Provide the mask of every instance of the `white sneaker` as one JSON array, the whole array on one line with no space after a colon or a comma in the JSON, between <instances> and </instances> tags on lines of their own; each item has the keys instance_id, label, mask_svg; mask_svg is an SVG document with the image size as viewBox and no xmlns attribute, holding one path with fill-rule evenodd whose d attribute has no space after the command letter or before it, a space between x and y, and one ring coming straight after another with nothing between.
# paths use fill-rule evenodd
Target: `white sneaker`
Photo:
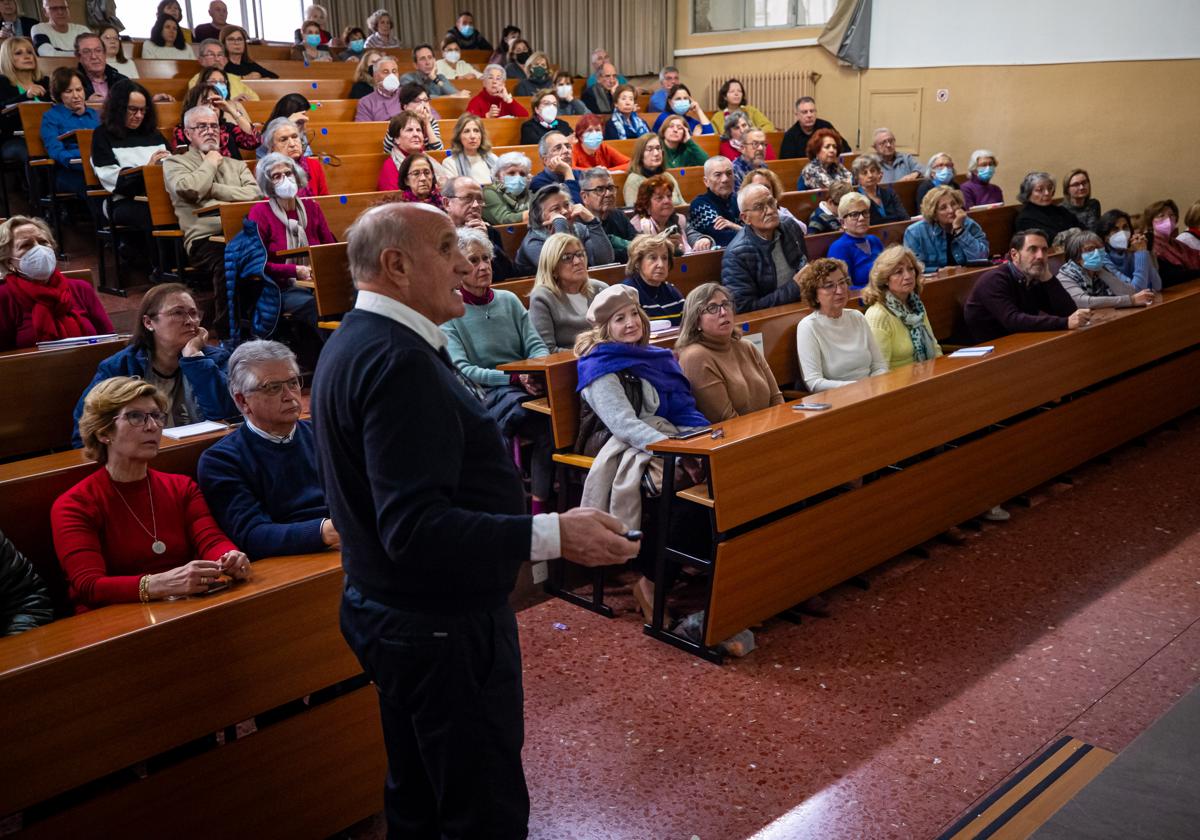
<instances>
[{"instance_id":1,"label":"white sneaker","mask_svg":"<svg viewBox=\"0 0 1200 840\"><path fill-rule=\"evenodd\" d=\"M1008 521L1012 515L1001 506L998 505L993 507L982 516L985 520L996 522L1001 522Z\"/></svg>"}]
</instances>

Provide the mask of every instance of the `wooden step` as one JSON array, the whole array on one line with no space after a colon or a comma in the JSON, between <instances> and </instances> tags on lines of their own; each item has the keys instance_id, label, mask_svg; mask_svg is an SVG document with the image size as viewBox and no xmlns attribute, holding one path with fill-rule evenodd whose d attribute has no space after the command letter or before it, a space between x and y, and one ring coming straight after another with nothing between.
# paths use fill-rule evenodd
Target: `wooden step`
<instances>
[{"instance_id":1,"label":"wooden step","mask_svg":"<svg viewBox=\"0 0 1200 840\"><path fill-rule=\"evenodd\" d=\"M553 453L552 460L555 462L579 469L586 470L590 469L594 460L592 457L565 452Z\"/></svg>"}]
</instances>

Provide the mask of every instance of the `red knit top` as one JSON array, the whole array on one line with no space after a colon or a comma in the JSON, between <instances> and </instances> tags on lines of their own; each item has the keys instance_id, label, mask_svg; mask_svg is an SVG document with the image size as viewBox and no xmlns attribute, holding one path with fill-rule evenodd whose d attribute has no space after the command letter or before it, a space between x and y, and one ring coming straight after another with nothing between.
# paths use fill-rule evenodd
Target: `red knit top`
<instances>
[{"instance_id":1,"label":"red knit top","mask_svg":"<svg viewBox=\"0 0 1200 840\"><path fill-rule=\"evenodd\" d=\"M529 117L529 111L514 98L506 103L503 98L491 95L487 90L481 90L474 97L470 99L465 110L470 113L486 118L492 105L496 105L499 109L498 117Z\"/></svg>"},{"instance_id":2,"label":"red knit top","mask_svg":"<svg viewBox=\"0 0 1200 840\"><path fill-rule=\"evenodd\" d=\"M106 604L138 601L140 576L167 571L196 559L215 560L236 547L218 527L195 481L187 476L148 470L149 481L114 482L105 468L100 468L60 496L52 506L51 517L56 552L67 579L70 597L77 613ZM137 521L153 531L150 501L152 491L158 539L167 547L161 556L152 551L153 538Z\"/></svg>"}]
</instances>

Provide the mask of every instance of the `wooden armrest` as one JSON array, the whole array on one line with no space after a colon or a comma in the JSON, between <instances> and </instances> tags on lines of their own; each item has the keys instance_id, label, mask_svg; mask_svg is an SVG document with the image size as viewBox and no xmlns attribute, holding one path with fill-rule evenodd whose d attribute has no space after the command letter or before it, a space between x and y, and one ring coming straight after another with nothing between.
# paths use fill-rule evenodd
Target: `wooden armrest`
<instances>
[{"instance_id":1,"label":"wooden armrest","mask_svg":"<svg viewBox=\"0 0 1200 840\"><path fill-rule=\"evenodd\" d=\"M196 212L196 216L202 216L219 215L221 204L217 203L200 208Z\"/></svg>"},{"instance_id":2,"label":"wooden armrest","mask_svg":"<svg viewBox=\"0 0 1200 840\"><path fill-rule=\"evenodd\" d=\"M276 256L284 257L304 255L310 254L308 246L299 248L285 249L275 252Z\"/></svg>"},{"instance_id":3,"label":"wooden armrest","mask_svg":"<svg viewBox=\"0 0 1200 840\"><path fill-rule=\"evenodd\" d=\"M708 484L699 484L687 489L678 491L676 495L680 498L696 503L709 508L713 508L715 504L709 493Z\"/></svg>"},{"instance_id":4,"label":"wooden armrest","mask_svg":"<svg viewBox=\"0 0 1200 840\"><path fill-rule=\"evenodd\" d=\"M55 161L49 158L42 158L34 160L30 160L28 164L32 167L37 167L54 166Z\"/></svg>"},{"instance_id":5,"label":"wooden armrest","mask_svg":"<svg viewBox=\"0 0 1200 840\"><path fill-rule=\"evenodd\" d=\"M296 287L311 289L315 289L315 283L311 281L300 280L298 279L293 282Z\"/></svg>"},{"instance_id":6,"label":"wooden armrest","mask_svg":"<svg viewBox=\"0 0 1200 840\"><path fill-rule=\"evenodd\" d=\"M522 407L531 411L548 415L552 414L548 402L548 398L544 397L522 403Z\"/></svg>"},{"instance_id":7,"label":"wooden armrest","mask_svg":"<svg viewBox=\"0 0 1200 840\"><path fill-rule=\"evenodd\" d=\"M593 462L594 458L588 456L565 452L552 454L552 461L563 464L577 469L590 470Z\"/></svg>"},{"instance_id":8,"label":"wooden armrest","mask_svg":"<svg viewBox=\"0 0 1200 840\"><path fill-rule=\"evenodd\" d=\"M182 231L178 229L169 229L167 230L156 230L152 232L152 237L167 238L182 238Z\"/></svg>"},{"instance_id":9,"label":"wooden armrest","mask_svg":"<svg viewBox=\"0 0 1200 840\"><path fill-rule=\"evenodd\" d=\"M110 197L111 194L106 190L100 189L89 189L86 194L90 197L96 197L101 198L106 197Z\"/></svg>"},{"instance_id":10,"label":"wooden armrest","mask_svg":"<svg viewBox=\"0 0 1200 840\"><path fill-rule=\"evenodd\" d=\"M69 139L73 139L75 136L75 130L71 130L60 135L59 135L58 139L61 141L65 141Z\"/></svg>"}]
</instances>

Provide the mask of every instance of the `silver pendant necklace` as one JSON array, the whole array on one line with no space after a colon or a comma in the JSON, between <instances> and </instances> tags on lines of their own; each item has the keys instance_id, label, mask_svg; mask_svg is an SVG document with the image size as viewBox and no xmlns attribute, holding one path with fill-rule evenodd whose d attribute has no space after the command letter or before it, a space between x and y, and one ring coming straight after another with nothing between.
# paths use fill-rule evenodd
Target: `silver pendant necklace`
<instances>
[{"instance_id":1,"label":"silver pendant necklace","mask_svg":"<svg viewBox=\"0 0 1200 840\"><path fill-rule=\"evenodd\" d=\"M146 479L152 519L152 530L147 528L117 488L114 481L114 489L139 526L152 538L151 550L157 555L165 554L167 548L164 542L157 538L157 527L153 501L152 488L148 474Z\"/></svg>"}]
</instances>

